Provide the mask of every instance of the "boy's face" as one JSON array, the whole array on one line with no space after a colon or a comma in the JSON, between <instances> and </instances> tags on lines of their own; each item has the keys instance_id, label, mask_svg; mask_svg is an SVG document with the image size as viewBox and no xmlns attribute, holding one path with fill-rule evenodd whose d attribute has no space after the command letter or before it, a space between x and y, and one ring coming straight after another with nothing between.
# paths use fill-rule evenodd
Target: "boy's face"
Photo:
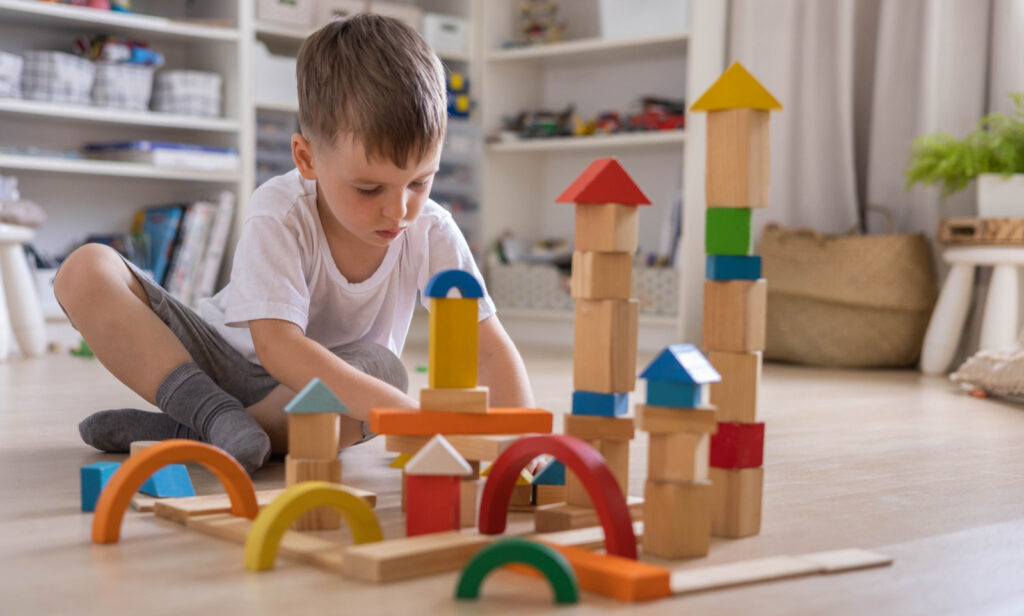
<instances>
[{"instance_id":1,"label":"boy's face","mask_svg":"<svg viewBox=\"0 0 1024 616\"><path fill-rule=\"evenodd\" d=\"M293 154L300 172L305 178L318 180L318 204L322 216L329 215L325 223L343 235L372 246L383 247L395 240L419 215L428 198L434 175L438 170L441 151L440 145L420 160L410 159L403 170L386 159L367 160L362 143L349 133L341 133L332 148L318 144L311 144L298 134L293 136Z\"/></svg>"}]
</instances>

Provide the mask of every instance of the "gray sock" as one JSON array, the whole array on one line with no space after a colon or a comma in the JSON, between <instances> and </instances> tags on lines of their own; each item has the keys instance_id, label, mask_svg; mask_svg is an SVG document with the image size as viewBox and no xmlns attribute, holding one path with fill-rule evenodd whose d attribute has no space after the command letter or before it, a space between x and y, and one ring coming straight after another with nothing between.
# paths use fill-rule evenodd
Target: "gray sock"
<instances>
[{"instance_id":1,"label":"gray sock","mask_svg":"<svg viewBox=\"0 0 1024 616\"><path fill-rule=\"evenodd\" d=\"M198 433L179 423L164 413L150 412L134 409L103 410L92 414L79 424L79 432L84 442L102 451L114 453L125 453L129 451L130 444L135 441L157 441L176 438L181 439L201 440Z\"/></svg>"},{"instance_id":2,"label":"gray sock","mask_svg":"<svg viewBox=\"0 0 1024 616\"><path fill-rule=\"evenodd\" d=\"M239 401L224 391L192 360L173 369L160 384L156 393L157 406L168 415L198 433L202 440L223 449L235 458L250 474L265 464L270 454L270 440L258 423L247 413Z\"/></svg>"}]
</instances>

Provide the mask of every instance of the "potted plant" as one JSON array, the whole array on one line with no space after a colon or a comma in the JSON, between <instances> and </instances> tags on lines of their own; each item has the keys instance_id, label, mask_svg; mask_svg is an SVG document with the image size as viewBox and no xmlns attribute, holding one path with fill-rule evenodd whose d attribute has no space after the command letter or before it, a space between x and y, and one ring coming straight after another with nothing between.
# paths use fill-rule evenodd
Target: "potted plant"
<instances>
[{"instance_id":1,"label":"potted plant","mask_svg":"<svg viewBox=\"0 0 1024 616\"><path fill-rule=\"evenodd\" d=\"M916 183L940 184L943 198L965 188L972 179L978 178L978 215L985 218L1000 217L1024 217L1024 92L1010 93L1015 108L1011 114L993 113L981 118L973 131L960 141L947 133L934 133L915 139L905 173L908 189Z\"/></svg>"}]
</instances>

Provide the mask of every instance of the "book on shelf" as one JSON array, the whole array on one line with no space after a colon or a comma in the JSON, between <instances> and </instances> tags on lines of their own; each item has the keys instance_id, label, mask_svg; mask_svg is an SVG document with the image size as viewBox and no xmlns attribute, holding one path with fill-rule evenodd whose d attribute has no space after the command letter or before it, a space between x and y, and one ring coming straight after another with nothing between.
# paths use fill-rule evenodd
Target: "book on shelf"
<instances>
[{"instance_id":1,"label":"book on shelf","mask_svg":"<svg viewBox=\"0 0 1024 616\"><path fill-rule=\"evenodd\" d=\"M145 234L149 239L149 252L148 269L152 270L153 279L159 284L163 284L172 255L180 240L181 223L186 209L186 205L169 205L148 208L142 211L136 218L134 233ZM141 268L145 266L135 261Z\"/></svg>"},{"instance_id":2,"label":"book on shelf","mask_svg":"<svg viewBox=\"0 0 1024 616\"><path fill-rule=\"evenodd\" d=\"M219 196L216 213L214 217L206 247L206 251L189 301L190 305L195 306L201 299L212 296L216 290L216 285L223 259L234 216L235 196L231 191L223 191Z\"/></svg>"},{"instance_id":3,"label":"book on shelf","mask_svg":"<svg viewBox=\"0 0 1024 616\"><path fill-rule=\"evenodd\" d=\"M81 149L88 158L126 162L144 163L159 167L167 167L184 168L209 171L228 171L237 170L239 165L239 156L236 148L206 146L194 144L141 140L119 142L87 143Z\"/></svg>"}]
</instances>

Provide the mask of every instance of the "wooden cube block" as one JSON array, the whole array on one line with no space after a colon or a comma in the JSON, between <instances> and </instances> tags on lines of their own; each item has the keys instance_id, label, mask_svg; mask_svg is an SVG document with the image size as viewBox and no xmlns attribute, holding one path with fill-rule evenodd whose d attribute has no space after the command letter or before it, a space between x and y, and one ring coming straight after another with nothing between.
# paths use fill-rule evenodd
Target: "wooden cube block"
<instances>
[{"instance_id":1,"label":"wooden cube block","mask_svg":"<svg viewBox=\"0 0 1024 616\"><path fill-rule=\"evenodd\" d=\"M311 459L295 458L292 454L288 454L285 459L285 485L289 487L305 481L326 481L340 484L342 475L342 464L335 451L335 457L331 459ZM340 514L334 509L327 507L319 507L300 516L290 528L297 530L324 530L340 528L341 522Z\"/></svg>"},{"instance_id":2,"label":"wooden cube block","mask_svg":"<svg viewBox=\"0 0 1024 616\"><path fill-rule=\"evenodd\" d=\"M592 507L591 501L584 485L573 472L569 471L566 473L565 496L565 502L568 504L581 507Z\"/></svg>"},{"instance_id":3,"label":"wooden cube block","mask_svg":"<svg viewBox=\"0 0 1024 616\"><path fill-rule=\"evenodd\" d=\"M628 441L634 437L634 421L632 417L607 417L583 415L564 415L564 433L587 441L598 440L611 440Z\"/></svg>"},{"instance_id":4,"label":"wooden cube block","mask_svg":"<svg viewBox=\"0 0 1024 616\"><path fill-rule=\"evenodd\" d=\"M722 381L710 384L710 400L718 412L718 421L725 422L755 423L757 419L757 400L762 368L762 355L760 351L749 353L742 353L722 351L709 351L708 360L722 376Z\"/></svg>"},{"instance_id":5,"label":"wooden cube block","mask_svg":"<svg viewBox=\"0 0 1024 616\"><path fill-rule=\"evenodd\" d=\"M478 488L479 482L477 478L463 479L460 483L460 523L463 528L476 526L477 501Z\"/></svg>"},{"instance_id":6,"label":"wooden cube block","mask_svg":"<svg viewBox=\"0 0 1024 616\"><path fill-rule=\"evenodd\" d=\"M744 109L710 110L707 117L706 199L708 207L729 207L762 208L768 206L770 181L770 155L769 114L767 110Z\"/></svg>"},{"instance_id":7,"label":"wooden cube block","mask_svg":"<svg viewBox=\"0 0 1024 616\"><path fill-rule=\"evenodd\" d=\"M761 423L748 424L731 422L719 422L716 434L711 438L710 451L710 463L712 467L729 469L762 467L763 462L764 438L765 424Z\"/></svg>"},{"instance_id":8,"label":"wooden cube block","mask_svg":"<svg viewBox=\"0 0 1024 616\"><path fill-rule=\"evenodd\" d=\"M339 450L340 415L336 413L293 413L288 415L288 453L296 459L336 459Z\"/></svg>"},{"instance_id":9,"label":"wooden cube block","mask_svg":"<svg viewBox=\"0 0 1024 616\"><path fill-rule=\"evenodd\" d=\"M532 505L532 485L528 484L516 484L513 488L510 500L510 507L528 507Z\"/></svg>"},{"instance_id":10,"label":"wooden cube block","mask_svg":"<svg viewBox=\"0 0 1024 616\"><path fill-rule=\"evenodd\" d=\"M766 320L767 285L764 279L754 281L704 281L702 347L709 351L755 352L763 350L765 342Z\"/></svg>"},{"instance_id":11,"label":"wooden cube block","mask_svg":"<svg viewBox=\"0 0 1024 616\"><path fill-rule=\"evenodd\" d=\"M427 411L438 411L476 413L487 413L489 406L489 391L487 387L475 387L473 388L422 388L420 394L420 409Z\"/></svg>"},{"instance_id":12,"label":"wooden cube block","mask_svg":"<svg viewBox=\"0 0 1024 616\"><path fill-rule=\"evenodd\" d=\"M582 391L573 391L571 414L582 415L589 415L611 417L628 414L629 393L601 393Z\"/></svg>"},{"instance_id":13,"label":"wooden cube block","mask_svg":"<svg viewBox=\"0 0 1024 616\"><path fill-rule=\"evenodd\" d=\"M720 537L737 538L755 535L760 532L762 504L763 468L729 469L710 468L709 475L713 488L712 535Z\"/></svg>"},{"instance_id":14,"label":"wooden cube block","mask_svg":"<svg viewBox=\"0 0 1024 616\"><path fill-rule=\"evenodd\" d=\"M708 553L710 544L712 511L712 486L708 481L684 482L649 480L645 483L644 528L643 547L644 553L665 558L681 558L703 556Z\"/></svg>"},{"instance_id":15,"label":"wooden cube block","mask_svg":"<svg viewBox=\"0 0 1024 616\"><path fill-rule=\"evenodd\" d=\"M574 389L602 393L629 392L635 388L637 365L638 303L635 299L627 300L581 300L576 300L574 334Z\"/></svg>"},{"instance_id":16,"label":"wooden cube block","mask_svg":"<svg viewBox=\"0 0 1024 616\"><path fill-rule=\"evenodd\" d=\"M566 502L566 487L563 485L541 485L533 484L534 498L534 505L539 506L561 503Z\"/></svg>"},{"instance_id":17,"label":"wooden cube block","mask_svg":"<svg viewBox=\"0 0 1024 616\"><path fill-rule=\"evenodd\" d=\"M636 253L638 242L638 207L611 203L606 204L579 204L575 206L574 246L576 250L583 251L615 252Z\"/></svg>"},{"instance_id":18,"label":"wooden cube block","mask_svg":"<svg viewBox=\"0 0 1024 616\"><path fill-rule=\"evenodd\" d=\"M708 479L710 452L710 435L706 434L681 432L672 434L651 434L649 442L648 469L648 479L668 481L691 481Z\"/></svg>"},{"instance_id":19,"label":"wooden cube block","mask_svg":"<svg viewBox=\"0 0 1024 616\"><path fill-rule=\"evenodd\" d=\"M629 462L629 452L630 442L622 440L600 440L598 448L616 479L623 494L628 496Z\"/></svg>"},{"instance_id":20,"label":"wooden cube block","mask_svg":"<svg viewBox=\"0 0 1024 616\"><path fill-rule=\"evenodd\" d=\"M478 300L469 298L431 298L429 322L428 373L429 388L474 388L477 384L478 345Z\"/></svg>"},{"instance_id":21,"label":"wooden cube block","mask_svg":"<svg viewBox=\"0 0 1024 616\"><path fill-rule=\"evenodd\" d=\"M570 290L572 297L590 299L629 299L632 294L633 253L582 251L578 250L573 253Z\"/></svg>"},{"instance_id":22,"label":"wooden cube block","mask_svg":"<svg viewBox=\"0 0 1024 616\"><path fill-rule=\"evenodd\" d=\"M683 409L640 404L636 404L636 428L654 434L693 433L712 434L717 431L716 414L714 408Z\"/></svg>"},{"instance_id":23,"label":"wooden cube block","mask_svg":"<svg viewBox=\"0 0 1024 616\"><path fill-rule=\"evenodd\" d=\"M596 526L600 524L595 509L590 506L578 506L565 503L550 505L536 509L534 521L536 532L541 533L561 531ZM639 521L643 519L644 499L637 497L627 497L627 503L632 521Z\"/></svg>"},{"instance_id":24,"label":"wooden cube block","mask_svg":"<svg viewBox=\"0 0 1024 616\"><path fill-rule=\"evenodd\" d=\"M705 252L709 255L721 255L744 256L749 255L752 250L752 210L745 208L708 208L706 212L705 245Z\"/></svg>"}]
</instances>

